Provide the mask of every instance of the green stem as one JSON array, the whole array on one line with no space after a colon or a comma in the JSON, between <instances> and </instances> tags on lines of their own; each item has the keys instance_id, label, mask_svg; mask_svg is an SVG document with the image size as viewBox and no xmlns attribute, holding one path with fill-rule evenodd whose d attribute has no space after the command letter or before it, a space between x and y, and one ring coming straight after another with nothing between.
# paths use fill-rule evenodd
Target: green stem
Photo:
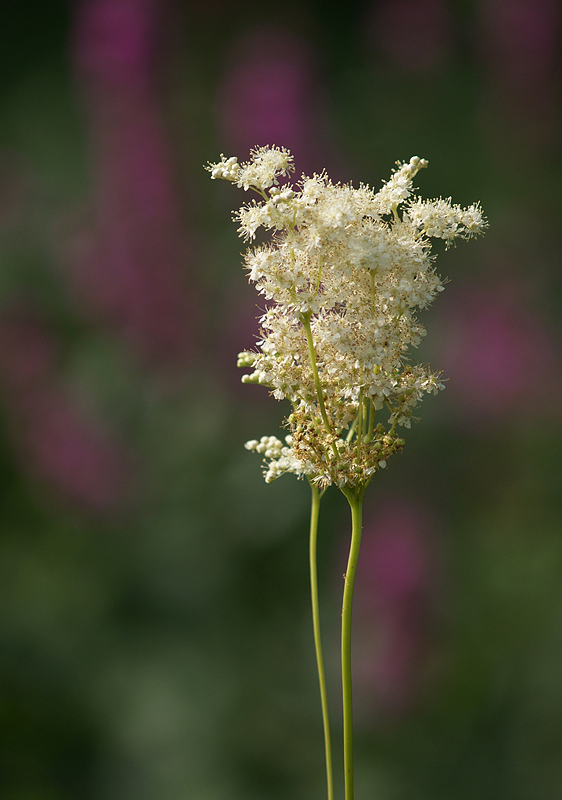
<instances>
[{"instance_id":1,"label":"green stem","mask_svg":"<svg viewBox=\"0 0 562 800\"><path fill-rule=\"evenodd\" d=\"M317 537L320 502L322 496L317 487L311 484L312 496L310 527L310 573L312 608L314 639L321 700L325 747L325 755L327 779L327 794L328 800L334 800L332 757L330 728L326 683L321 641L318 592L317 569Z\"/></svg>"},{"instance_id":2,"label":"green stem","mask_svg":"<svg viewBox=\"0 0 562 800\"><path fill-rule=\"evenodd\" d=\"M372 399L369 402L369 425L367 435L367 442L371 442L373 437L375 417L375 410L373 406Z\"/></svg>"},{"instance_id":3,"label":"green stem","mask_svg":"<svg viewBox=\"0 0 562 800\"><path fill-rule=\"evenodd\" d=\"M390 429L389 430L388 435L390 436L394 435L394 433L397 423L397 417L396 417ZM394 410L391 405L387 402L386 405L389 411L393 414Z\"/></svg>"},{"instance_id":4,"label":"green stem","mask_svg":"<svg viewBox=\"0 0 562 800\"><path fill-rule=\"evenodd\" d=\"M357 459L359 460L360 457L362 440L364 427L364 411L363 394L363 390L361 387L359 397L359 405L357 419L357 437L356 441L357 449Z\"/></svg>"},{"instance_id":5,"label":"green stem","mask_svg":"<svg viewBox=\"0 0 562 800\"><path fill-rule=\"evenodd\" d=\"M352 438L356 429L359 417L359 411L349 429L348 433L346 437L346 442L350 442Z\"/></svg>"},{"instance_id":6,"label":"green stem","mask_svg":"<svg viewBox=\"0 0 562 800\"><path fill-rule=\"evenodd\" d=\"M316 391L321 414L327 433L332 434L331 426L328 419L325 407L322 388L318 371L310 321L311 317L310 312L301 315L301 321L305 331L311 364Z\"/></svg>"},{"instance_id":7,"label":"green stem","mask_svg":"<svg viewBox=\"0 0 562 800\"><path fill-rule=\"evenodd\" d=\"M353 721L351 667L351 628L353 592L362 531L362 512L364 488L353 491L349 489L342 490L346 497L350 506L352 519L352 534L348 562L345 577L342 611L341 650L342 678L344 763L345 800L353 800L354 794L353 747Z\"/></svg>"},{"instance_id":8,"label":"green stem","mask_svg":"<svg viewBox=\"0 0 562 800\"><path fill-rule=\"evenodd\" d=\"M249 188L259 194L265 201L269 201L270 198L268 196L263 189L261 189L255 186L250 186Z\"/></svg>"},{"instance_id":9,"label":"green stem","mask_svg":"<svg viewBox=\"0 0 562 800\"><path fill-rule=\"evenodd\" d=\"M300 314L300 319L305 331L313 375L321 416L327 433L332 436L332 429L327 414L325 406L322 387L319 376L310 322L311 318L311 312ZM336 443L332 441L332 450L337 461L339 454Z\"/></svg>"}]
</instances>

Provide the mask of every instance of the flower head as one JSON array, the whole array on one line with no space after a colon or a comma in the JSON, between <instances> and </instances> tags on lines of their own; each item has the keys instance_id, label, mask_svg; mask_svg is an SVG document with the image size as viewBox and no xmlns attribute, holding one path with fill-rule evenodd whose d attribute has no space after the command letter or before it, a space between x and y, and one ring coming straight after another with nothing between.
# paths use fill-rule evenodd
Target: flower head
<instances>
[{"instance_id":1,"label":"flower head","mask_svg":"<svg viewBox=\"0 0 562 800\"><path fill-rule=\"evenodd\" d=\"M251 158L249 162L239 165L236 157L227 158L221 154L221 161L216 164L209 165L208 169L211 173L212 179L224 179L235 183L238 187L247 190L251 188L263 191L278 183L278 176L284 176L293 170L293 158L287 149L274 147L262 147L251 150Z\"/></svg>"},{"instance_id":2,"label":"flower head","mask_svg":"<svg viewBox=\"0 0 562 800\"><path fill-rule=\"evenodd\" d=\"M270 481L286 471L305 477L318 486L363 487L404 443L395 433L397 425L410 426L414 410L426 393L435 393L444 386L427 365L409 363L408 349L417 346L426 332L415 316L444 288L434 269L430 239L470 238L487 227L478 204L464 210L447 200L422 201L414 198L413 178L429 162L416 156L398 167L378 193L366 186L333 184L325 174L302 178L298 188L279 187L279 179L293 170L291 153L281 148L255 148L248 163L241 164L233 157L208 166L212 177L228 180L259 197L236 212L240 235L251 243L259 227L272 232L269 243L248 249L244 260L250 279L269 304L261 320L261 337L255 352L241 352L238 364L252 370L242 381L267 386L277 399L289 399L293 409L285 422L291 431L284 444L274 436L248 442L247 448L263 454L267 461L266 480ZM378 413L387 408L386 419Z\"/></svg>"}]
</instances>

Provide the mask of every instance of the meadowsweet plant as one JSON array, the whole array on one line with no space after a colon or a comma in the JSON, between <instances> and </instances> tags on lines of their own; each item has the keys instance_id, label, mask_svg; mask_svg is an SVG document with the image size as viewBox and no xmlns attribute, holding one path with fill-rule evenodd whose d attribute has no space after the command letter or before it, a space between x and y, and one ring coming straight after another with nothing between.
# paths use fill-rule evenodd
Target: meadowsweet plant
<instances>
[{"instance_id":1,"label":"meadowsweet plant","mask_svg":"<svg viewBox=\"0 0 562 800\"><path fill-rule=\"evenodd\" d=\"M246 443L246 448L263 455L267 483L288 472L307 480L311 486L310 557L313 621L324 728L328 800L333 800L332 759L327 697L320 635L316 564L316 544L321 496L333 484L344 494L350 506L352 534L343 595L341 645L345 799L353 800L353 766L351 668L351 612L354 581L361 537L363 495L372 478L405 443L397 428L410 426L415 408L426 394L444 389L439 373L411 361L411 352L426 333L416 316L444 287L433 266L430 238L444 239L446 244L481 233L487 227L478 203L464 209L446 200L422 200L414 196L413 180L429 162L416 156L398 166L380 190L332 183L326 174L303 177L296 188L279 181L293 172L293 158L286 149L275 147L254 148L248 162L240 164L234 156L208 166L212 179L224 179L251 193L253 199L236 213L240 236L250 244L244 259L249 278L267 301L256 349L240 352L238 364L250 370L241 380L267 386L277 400L288 400L292 409L284 421L288 433L282 438L266 435ZM259 227L272 232L266 244L252 245Z\"/></svg>"}]
</instances>

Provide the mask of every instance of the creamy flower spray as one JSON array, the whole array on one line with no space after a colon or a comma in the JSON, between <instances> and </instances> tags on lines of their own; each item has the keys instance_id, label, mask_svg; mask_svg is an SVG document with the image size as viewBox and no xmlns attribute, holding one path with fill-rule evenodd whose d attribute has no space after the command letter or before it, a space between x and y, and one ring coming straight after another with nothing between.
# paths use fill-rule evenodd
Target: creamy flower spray
<instances>
[{"instance_id":1,"label":"creamy flower spray","mask_svg":"<svg viewBox=\"0 0 562 800\"><path fill-rule=\"evenodd\" d=\"M287 399L293 408L285 421L288 432L283 441L272 435L247 442L245 446L265 458L265 480L270 483L286 471L308 480L312 494L310 529L310 566L313 624L324 728L328 800L333 800L332 758L327 696L320 633L316 563L316 547L320 502L325 490L334 483L346 498L351 509L352 533L343 593L341 641L345 800L354 800L351 664L351 618L353 590L362 530L363 494L374 475L406 443L397 433L397 426L410 427L413 411L425 394L444 389L439 376L426 365L412 363L407 352L418 345L426 331L416 318L416 311L426 307L444 287L433 266L430 238L443 238L448 246L455 238L469 238L487 227L478 203L464 209L446 200L414 200L413 179L429 162L416 156L398 167L378 193L365 186L333 184L325 174L303 177L297 190L278 183L294 169L292 155L283 148L265 147L252 150L249 162L240 164L234 156L208 166L212 178L227 180L254 194L254 199L236 213L241 237L250 242L260 227L273 232L268 244L249 248L244 258L250 279L269 304L261 319L261 337L255 350L241 352L238 364L251 370L241 380L267 386L277 400Z\"/></svg>"}]
</instances>

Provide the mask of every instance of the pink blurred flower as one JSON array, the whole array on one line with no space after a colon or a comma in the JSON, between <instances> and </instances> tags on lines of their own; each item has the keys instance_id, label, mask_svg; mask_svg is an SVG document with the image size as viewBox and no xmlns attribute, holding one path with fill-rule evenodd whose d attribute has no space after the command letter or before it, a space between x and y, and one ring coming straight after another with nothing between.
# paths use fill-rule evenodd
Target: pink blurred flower
<instances>
[{"instance_id":1,"label":"pink blurred flower","mask_svg":"<svg viewBox=\"0 0 562 800\"><path fill-rule=\"evenodd\" d=\"M478 6L482 31L481 40L489 78L489 106L497 115L498 109L504 118L503 133L505 138L505 127L509 125L508 140L530 139L535 146L533 150L539 156L543 145L556 143L559 131L560 4L554 0L480 0Z\"/></svg>"},{"instance_id":2,"label":"pink blurred flower","mask_svg":"<svg viewBox=\"0 0 562 800\"><path fill-rule=\"evenodd\" d=\"M55 338L35 311L28 304L18 304L8 309L4 309L0 318L0 373L2 377L1 383L3 394L18 402L23 398L32 397L50 378L55 368L59 355L59 349Z\"/></svg>"},{"instance_id":3,"label":"pink blurred flower","mask_svg":"<svg viewBox=\"0 0 562 800\"><path fill-rule=\"evenodd\" d=\"M547 326L525 303L513 285L468 291L450 297L449 313L444 321L440 350L436 356L449 380L447 390L462 409L465 419L484 421L508 414L532 410L534 415L548 412L559 389L559 356L554 350L553 335L549 333Z\"/></svg>"},{"instance_id":4,"label":"pink blurred flower","mask_svg":"<svg viewBox=\"0 0 562 800\"><path fill-rule=\"evenodd\" d=\"M365 520L355 591L353 633L353 672L357 695L363 699L357 707L358 720L366 725L382 711L395 714L405 710L420 687L419 680L427 636L427 623L430 589L435 572L430 545L430 521L423 510L402 500L391 500L381 507L375 515Z\"/></svg>"},{"instance_id":5,"label":"pink blurred flower","mask_svg":"<svg viewBox=\"0 0 562 800\"><path fill-rule=\"evenodd\" d=\"M87 113L92 150L95 199L95 221L92 229L77 237L68 258L71 281L80 298L118 329L130 343L156 364L182 358L190 351L194 304L187 294L185 284L186 245L179 213L179 204L154 75L158 40L159 21L163 6L154 0L84 0L77 6L73 46L74 62Z\"/></svg>"},{"instance_id":6,"label":"pink blurred flower","mask_svg":"<svg viewBox=\"0 0 562 800\"><path fill-rule=\"evenodd\" d=\"M519 95L528 95L547 90L558 77L560 24L560 4L555 0L482 0L478 5L484 30L487 60L496 78L500 81L505 89L511 89Z\"/></svg>"},{"instance_id":7,"label":"pink blurred flower","mask_svg":"<svg viewBox=\"0 0 562 800\"><path fill-rule=\"evenodd\" d=\"M337 161L328 140L325 121L325 112L318 71L317 55L309 42L293 30L266 25L246 31L234 42L218 92L216 102L217 125L222 149L244 160L250 149L256 146L276 145L288 148L295 158L296 174L318 172ZM241 342L248 342L257 337L259 326L256 320L263 312L263 302L257 306L243 298L231 306L231 317L225 321L225 329L233 334L224 339L233 342L232 348L223 345L219 358L224 360L224 369L236 386L240 385L240 371L233 366ZM256 402L266 395L255 392Z\"/></svg>"},{"instance_id":8,"label":"pink blurred flower","mask_svg":"<svg viewBox=\"0 0 562 800\"><path fill-rule=\"evenodd\" d=\"M24 428L21 449L31 473L66 500L91 512L105 514L119 510L130 494L132 478L130 460L99 419L89 418L74 405L71 398L65 395L60 387L52 389L45 387L27 407L23 424Z\"/></svg>"},{"instance_id":9,"label":"pink blurred flower","mask_svg":"<svg viewBox=\"0 0 562 800\"><path fill-rule=\"evenodd\" d=\"M152 89L151 71L155 54L154 29L158 22L160 4L155 0L81 0L75 9L75 60L80 71L95 86L99 87L102 102L107 102L110 93L116 98L126 92L136 92L142 96Z\"/></svg>"},{"instance_id":10,"label":"pink blurred flower","mask_svg":"<svg viewBox=\"0 0 562 800\"><path fill-rule=\"evenodd\" d=\"M26 472L46 485L61 498L90 512L104 514L116 511L125 503L132 487L131 461L124 449L97 418L79 410L72 398L56 376L59 354L56 340L40 317L29 307L21 306L4 312L0 319L0 384L10 432L17 452Z\"/></svg>"},{"instance_id":11,"label":"pink blurred flower","mask_svg":"<svg viewBox=\"0 0 562 800\"><path fill-rule=\"evenodd\" d=\"M298 173L324 169L327 148L326 135L321 124L324 115L317 73L316 58L311 46L305 39L291 31L265 26L245 33L235 44L217 99L217 113L219 132L225 148L243 158L253 146L277 145L288 148L294 155Z\"/></svg>"},{"instance_id":12,"label":"pink blurred flower","mask_svg":"<svg viewBox=\"0 0 562 800\"><path fill-rule=\"evenodd\" d=\"M382 4L377 2L373 5L366 23L366 33L373 41L377 48L390 62L394 67L414 73L429 73L444 67L449 59L452 46L452 25L449 7L445 0L386 0Z\"/></svg>"}]
</instances>

